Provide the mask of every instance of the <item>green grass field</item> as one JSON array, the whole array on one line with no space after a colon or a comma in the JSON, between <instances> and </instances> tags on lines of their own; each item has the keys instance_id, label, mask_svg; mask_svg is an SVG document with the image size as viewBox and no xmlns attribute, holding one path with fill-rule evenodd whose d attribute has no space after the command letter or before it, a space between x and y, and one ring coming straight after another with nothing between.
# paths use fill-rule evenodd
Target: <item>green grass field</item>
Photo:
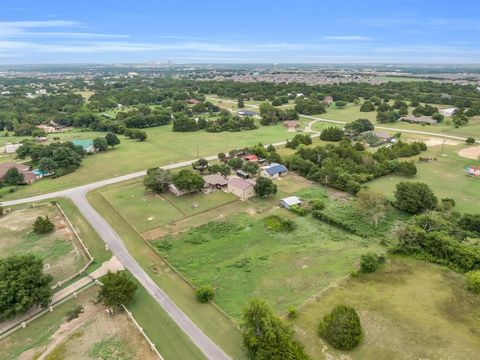
<instances>
[{"instance_id":1,"label":"green grass field","mask_svg":"<svg viewBox=\"0 0 480 360\"><path fill-rule=\"evenodd\" d=\"M173 132L170 125L146 129L148 136L147 142L140 142L120 136L122 143L113 150L86 157L78 171L56 179L43 179L31 185L20 187L18 191L10 195L6 187L0 191L3 200L25 197L67 188L108 178L146 169L150 167L159 166L192 159L211 155L237 148L254 145L260 142L267 144L284 140L293 137L296 133L289 133L283 125L269 126L262 126L255 130L238 132L209 133L202 131L185 133ZM105 135L105 133L72 131L57 135L63 140L88 139ZM0 143L9 141L13 138L0 138ZM15 137L15 141L21 140Z\"/></svg>"},{"instance_id":2,"label":"green grass field","mask_svg":"<svg viewBox=\"0 0 480 360\"><path fill-rule=\"evenodd\" d=\"M403 257L390 257L385 268L373 274L360 275L356 278L350 278L311 301L299 309L299 316L293 322L298 338L305 346L308 353L315 359L394 359L398 360L417 359L476 359L480 351L479 331L480 327L480 298L468 292L464 286L464 276L439 266ZM326 313L338 304L348 304L358 311L364 332L364 338L357 349L349 352L336 351L317 335L318 323Z\"/></svg>"},{"instance_id":3,"label":"green grass field","mask_svg":"<svg viewBox=\"0 0 480 360\"><path fill-rule=\"evenodd\" d=\"M457 155L457 151L465 146L464 145L454 146L445 145L445 156L442 156L441 146L430 147L428 151L421 154L438 160L426 163L415 162L419 173L412 178L407 178L397 175L390 175L379 178L367 184L367 186L384 193L392 199L396 184L401 181L418 181L427 183L440 199L446 197L453 198L456 202L456 209L463 212L476 213L480 213L480 180L467 176L463 171L466 166L479 162L463 158Z\"/></svg>"},{"instance_id":4,"label":"green grass field","mask_svg":"<svg viewBox=\"0 0 480 360\"><path fill-rule=\"evenodd\" d=\"M228 313L240 320L243 308L251 297L266 299L280 312L284 312L289 305L297 306L351 271L360 254L374 250L380 250L379 246L372 242L366 241L308 217L293 217L298 229L290 233L274 233L266 229L262 219L263 215L277 214L283 216L292 216L285 210L266 211L262 216L238 215L230 217L225 221L210 223L176 237L165 237L153 243L162 247L167 243L172 247L161 251L162 255L178 270L196 285L212 284L217 290L215 302Z\"/></svg>"}]
</instances>

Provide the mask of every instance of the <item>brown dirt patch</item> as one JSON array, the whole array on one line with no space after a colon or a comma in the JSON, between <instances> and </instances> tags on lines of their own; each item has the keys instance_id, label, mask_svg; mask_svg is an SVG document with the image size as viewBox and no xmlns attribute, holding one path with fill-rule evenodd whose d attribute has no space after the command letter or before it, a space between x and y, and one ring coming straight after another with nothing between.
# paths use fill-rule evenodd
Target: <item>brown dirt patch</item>
<instances>
[{"instance_id":1,"label":"brown dirt patch","mask_svg":"<svg viewBox=\"0 0 480 360\"><path fill-rule=\"evenodd\" d=\"M480 159L480 146L471 146L473 147L466 148L458 151L458 155L465 158L476 160Z\"/></svg>"}]
</instances>

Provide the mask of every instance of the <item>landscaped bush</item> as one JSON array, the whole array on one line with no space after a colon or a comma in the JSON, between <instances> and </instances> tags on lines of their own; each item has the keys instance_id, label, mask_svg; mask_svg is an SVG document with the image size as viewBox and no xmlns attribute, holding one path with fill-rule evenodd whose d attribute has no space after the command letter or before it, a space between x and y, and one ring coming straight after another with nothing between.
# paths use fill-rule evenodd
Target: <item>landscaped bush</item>
<instances>
[{"instance_id":1,"label":"landscaped bush","mask_svg":"<svg viewBox=\"0 0 480 360\"><path fill-rule=\"evenodd\" d=\"M291 220L284 218L281 217L277 215L273 215L269 216L264 219L264 223L267 229L271 231L278 232L290 232L296 229L296 224Z\"/></svg>"},{"instance_id":2,"label":"landscaped bush","mask_svg":"<svg viewBox=\"0 0 480 360\"><path fill-rule=\"evenodd\" d=\"M362 254L360 261L360 266L361 272L366 273L372 273L374 272L382 266L385 262L385 258L382 254L368 253L363 255Z\"/></svg>"},{"instance_id":3,"label":"landscaped bush","mask_svg":"<svg viewBox=\"0 0 480 360\"><path fill-rule=\"evenodd\" d=\"M196 296L198 301L202 303L206 303L214 299L215 293L215 292L214 288L210 285L203 285L196 289Z\"/></svg>"},{"instance_id":4,"label":"landscaped bush","mask_svg":"<svg viewBox=\"0 0 480 360\"><path fill-rule=\"evenodd\" d=\"M76 307L68 311L67 310L66 317L67 322L69 322L76 318L78 318L81 313L83 313L84 309L82 305L77 305Z\"/></svg>"},{"instance_id":5,"label":"landscaped bush","mask_svg":"<svg viewBox=\"0 0 480 360\"><path fill-rule=\"evenodd\" d=\"M355 309L346 305L337 305L331 313L326 315L319 324L318 331L319 335L335 348L341 350L350 350L356 347L360 342L363 336L360 319Z\"/></svg>"},{"instance_id":6,"label":"landscaped bush","mask_svg":"<svg viewBox=\"0 0 480 360\"><path fill-rule=\"evenodd\" d=\"M288 310L287 311L287 315L289 319L294 319L298 317L298 310L297 308L293 306L289 306Z\"/></svg>"},{"instance_id":7,"label":"landscaped bush","mask_svg":"<svg viewBox=\"0 0 480 360\"><path fill-rule=\"evenodd\" d=\"M33 224L33 231L38 234L44 234L53 231L54 227L54 225L47 216L45 217L40 216L38 217L37 217Z\"/></svg>"},{"instance_id":8,"label":"landscaped bush","mask_svg":"<svg viewBox=\"0 0 480 360\"><path fill-rule=\"evenodd\" d=\"M472 291L473 293L480 294L480 270L476 270L478 271L472 271L466 274L466 281L468 290Z\"/></svg>"}]
</instances>

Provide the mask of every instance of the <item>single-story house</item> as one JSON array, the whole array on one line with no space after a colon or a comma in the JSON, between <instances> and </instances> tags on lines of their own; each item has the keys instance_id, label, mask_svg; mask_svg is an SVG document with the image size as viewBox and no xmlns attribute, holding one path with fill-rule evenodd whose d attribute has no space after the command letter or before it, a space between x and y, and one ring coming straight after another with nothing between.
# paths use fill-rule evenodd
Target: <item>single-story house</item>
<instances>
[{"instance_id":1,"label":"single-story house","mask_svg":"<svg viewBox=\"0 0 480 360\"><path fill-rule=\"evenodd\" d=\"M93 140L74 140L71 142L75 145L83 147L84 150L88 153L95 153L95 148L93 144Z\"/></svg>"},{"instance_id":2,"label":"single-story house","mask_svg":"<svg viewBox=\"0 0 480 360\"><path fill-rule=\"evenodd\" d=\"M250 178L250 174L245 172L242 170L237 170L236 173L237 176L243 179L248 179Z\"/></svg>"},{"instance_id":3,"label":"single-story house","mask_svg":"<svg viewBox=\"0 0 480 360\"><path fill-rule=\"evenodd\" d=\"M168 191L176 196L182 196L186 194L186 192L179 189L172 183L171 183L169 184L168 185Z\"/></svg>"},{"instance_id":4,"label":"single-story house","mask_svg":"<svg viewBox=\"0 0 480 360\"><path fill-rule=\"evenodd\" d=\"M452 117L452 116L457 109L456 107L452 107L454 108L441 109L440 108L439 113L445 116L446 117Z\"/></svg>"},{"instance_id":5,"label":"single-story house","mask_svg":"<svg viewBox=\"0 0 480 360\"><path fill-rule=\"evenodd\" d=\"M334 101L332 96L327 96L322 100L322 104L326 106L328 106L332 105Z\"/></svg>"},{"instance_id":6,"label":"single-story house","mask_svg":"<svg viewBox=\"0 0 480 360\"><path fill-rule=\"evenodd\" d=\"M9 154L15 153L17 149L21 146L23 145L19 143L16 144L6 144L3 148L3 152Z\"/></svg>"},{"instance_id":7,"label":"single-story house","mask_svg":"<svg viewBox=\"0 0 480 360\"><path fill-rule=\"evenodd\" d=\"M258 156L254 154L247 154L243 156L244 160L247 161L254 162L258 162L259 160Z\"/></svg>"},{"instance_id":8,"label":"single-story house","mask_svg":"<svg viewBox=\"0 0 480 360\"><path fill-rule=\"evenodd\" d=\"M287 174L288 170L284 165L276 163L272 163L269 165L261 168L260 175L261 176L272 179L280 177Z\"/></svg>"},{"instance_id":9,"label":"single-story house","mask_svg":"<svg viewBox=\"0 0 480 360\"><path fill-rule=\"evenodd\" d=\"M296 196L289 196L291 197L284 198L280 200L280 205L285 208L288 209L292 206L297 206L302 204L302 202L300 198Z\"/></svg>"},{"instance_id":10,"label":"single-story house","mask_svg":"<svg viewBox=\"0 0 480 360\"><path fill-rule=\"evenodd\" d=\"M6 163L0 163L0 179L4 180L3 179L7 172L10 168L17 168L18 171L23 174L25 183L30 184L37 180L39 178L30 170L30 166L29 166L22 164L13 163L9 162L4 162Z\"/></svg>"},{"instance_id":11,"label":"single-story house","mask_svg":"<svg viewBox=\"0 0 480 360\"><path fill-rule=\"evenodd\" d=\"M239 110L238 112L237 110L237 115L242 116L247 116L256 117L260 115L256 112L249 110Z\"/></svg>"},{"instance_id":12,"label":"single-story house","mask_svg":"<svg viewBox=\"0 0 480 360\"><path fill-rule=\"evenodd\" d=\"M255 196L255 192L254 188L255 184L255 181L249 179L247 180L239 178L234 177L229 179L228 184L228 191L236 195L243 201Z\"/></svg>"},{"instance_id":13,"label":"single-story house","mask_svg":"<svg viewBox=\"0 0 480 360\"><path fill-rule=\"evenodd\" d=\"M467 174L471 176L480 177L480 166L471 165L465 169Z\"/></svg>"},{"instance_id":14,"label":"single-story house","mask_svg":"<svg viewBox=\"0 0 480 360\"><path fill-rule=\"evenodd\" d=\"M408 115L401 118L400 117L400 121L406 122L414 124L437 125L437 120L434 119L428 116L421 116L417 117L412 115Z\"/></svg>"},{"instance_id":15,"label":"single-story house","mask_svg":"<svg viewBox=\"0 0 480 360\"><path fill-rule=\"evenodd\" d=\"M223 176L219 174L210 174L203 176L203 178L205 183L204 188L204 192L208 192L210 191L223 189L227 187L228 185L228 180Z\"/></svg>"},{"instance_id":16,"label":"single-story house","mask_svg":"<svg viewBox=\"0 0 480 360\"><path fill-rule=\"evenodd\" d=\"M296 120L285 120L284 122L283 120L283 125L289 130L287 131L291 131L291 132L295 131L298 126L299 128L299 122Z\"/></svg>"},{"instance_id":17,"label":"single-story house","mask_svg":"<svg viewBox=\"0 0 480 360\"><path fill-rule=\"evenodd\" d=\"M200 102L196 99L187 99L186 102L187 104L194 105L198 104Z\"/></svg>"}]
</instances>

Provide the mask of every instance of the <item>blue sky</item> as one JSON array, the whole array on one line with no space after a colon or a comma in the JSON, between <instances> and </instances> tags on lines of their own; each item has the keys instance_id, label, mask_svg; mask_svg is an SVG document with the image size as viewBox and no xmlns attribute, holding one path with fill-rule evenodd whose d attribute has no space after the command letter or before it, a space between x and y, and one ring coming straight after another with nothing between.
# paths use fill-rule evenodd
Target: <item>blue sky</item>
<instances>
[{"instance_id":1,"label":"blue sky","mask_svg":"<svg viewBox=\"0 0 480 360\"><path fill-rule=\"evenodd\" d=\"M374 63L480 63L480 4L477 0L448 2L426 0L340 1L261 1L209 1L79 0L75 1L45 0L0 0L0 64L79 63L120 63L170 60L175 62L196 63Z\"/></svg>"}]
</instances>

